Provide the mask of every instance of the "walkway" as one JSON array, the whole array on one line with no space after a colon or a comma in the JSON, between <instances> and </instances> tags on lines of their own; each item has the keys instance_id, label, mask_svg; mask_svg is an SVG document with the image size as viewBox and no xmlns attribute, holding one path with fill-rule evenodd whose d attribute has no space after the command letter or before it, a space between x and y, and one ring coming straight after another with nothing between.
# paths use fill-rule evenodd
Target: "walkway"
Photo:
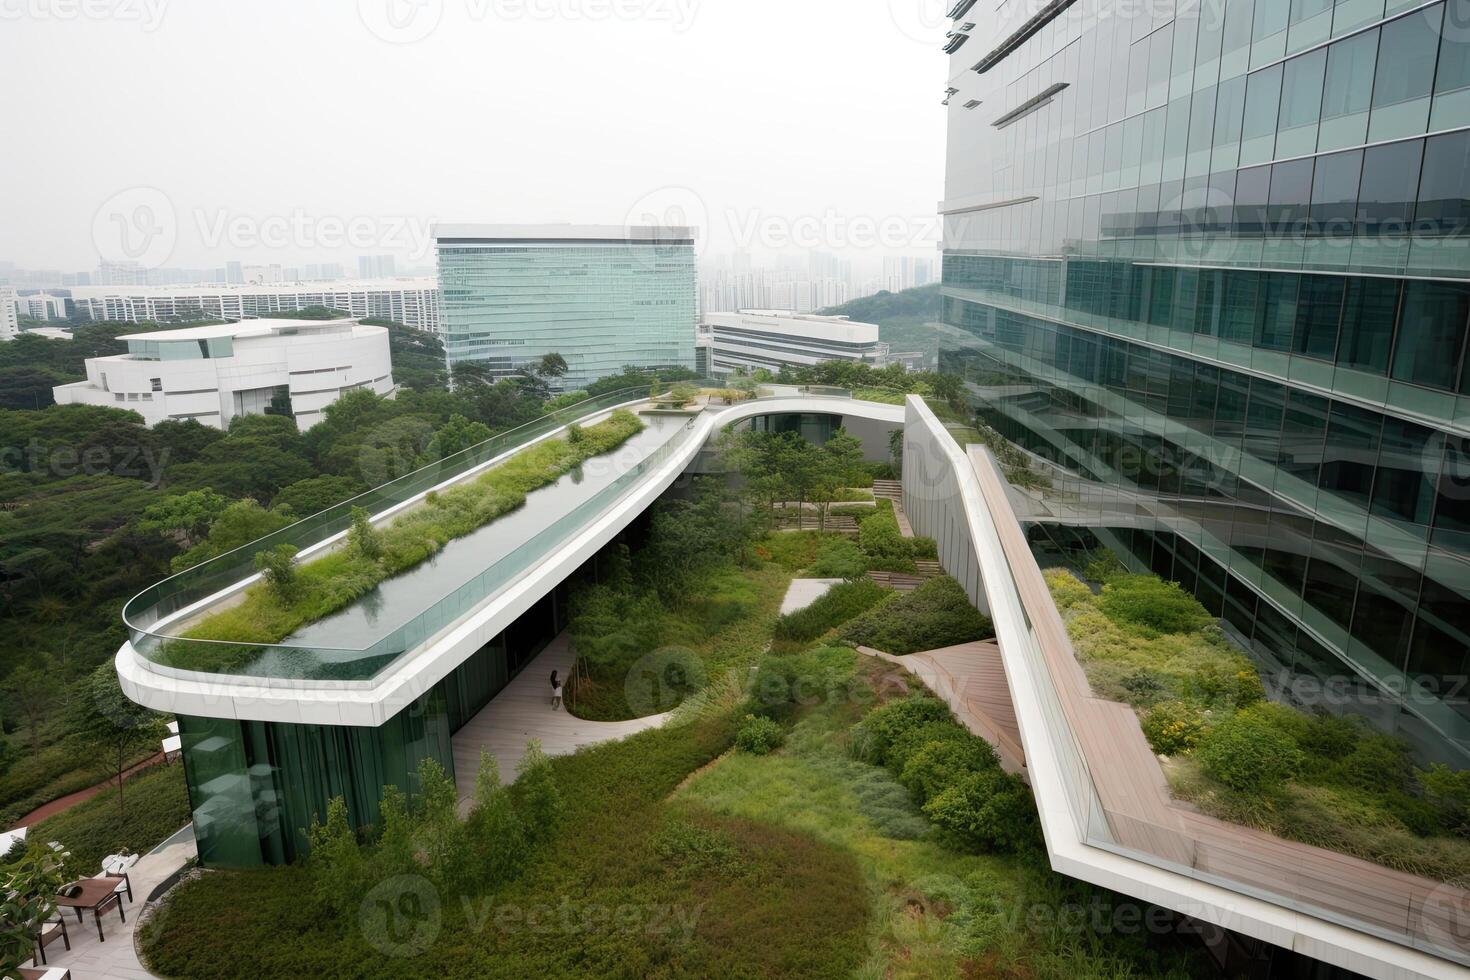
<instances>
[{"instance_id":1,"label":"walkway","mask_svg":"<svg viewBox=\"0 0 1470 980\"><path fill-rule=\"evenodd\" d=\"M72 949L68 952L60 942L47 947L48 965L69 968L73 980L152 980L152 975L145 970L137 956L134 943L134 932L148 896L161 884L196 856L197 850L191 828L185 828L151 852L141 857L129 874L134 899L124 905L127 922L120 921L116 910L103 914L102 924L105 941L99 941L94 919L90 913L85 913L82 923L78 924L73 913L67 912L67 927Z\"/></svg>"},{"instance_id":2,"label":"walkway","mask_svg":"<svg viewBox=\"0 0 1470 980\"><path fill-rule=\"evenodd\" d=\"M958 720L974 734L986 740L995 748L1003 768L1010 772L1025 775L1025 755L999 648L993 640L966 644L903 656L896 656L866 647L858 647L859 652L903 667L924 683L929 690L948 704Z\"/></svg>"},{"instance_id":3,"label":"walkway","mask_svg":"<svg viewBox=\"0 0 1470 980\"><path fill-rule=\"evenodd\" d=\"M35 809L16 822L15 828L27 828L36 823L69 809L109 789L117 787L116 777L111 777L88 788L74 792L58 798ZM164 762L164 753L160 752L134 765L124 772L122 779L126 780L152 766Z\"/></svg>"},{"instance_id":4,"label":"walkway","mask_svg":"<svg viewBox=\"0 0 1470 980\"><path fill-rule=\"evenodd\" d=\"M574 660L568 632L562 633L452 738L458 792L462 801L472 797L482 749L492 753L498 764L502 783L512 783L529 739L538 738L548 756L571 754L581 748L624 737L661 726L670 715L666 713L622 722L597 722L578 719L565 709L551 709L549 677L554 669L563 679L571 676Z\"/></svg>"}]
</instances>

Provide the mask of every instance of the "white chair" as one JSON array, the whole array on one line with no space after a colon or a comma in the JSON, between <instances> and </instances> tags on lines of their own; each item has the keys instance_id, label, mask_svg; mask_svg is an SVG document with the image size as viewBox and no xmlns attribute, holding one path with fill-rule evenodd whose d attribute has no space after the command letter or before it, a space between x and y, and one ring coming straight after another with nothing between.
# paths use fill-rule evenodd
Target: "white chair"
<instances>
[{"instance_id":1,"label":"white chair","mask_svg":"<svg viewBox=\"0 0 1470 980\"><path fill-rule=\"evenodd\" d=\"M130 878L130 870L140 859L140 855L115 854L106 856L101 863L102 870L93 878L114 877L122 877L123 881L115 888L114 893L120 895L125 893L128 901L133 901Z\"/></svg>"}]
</instances>

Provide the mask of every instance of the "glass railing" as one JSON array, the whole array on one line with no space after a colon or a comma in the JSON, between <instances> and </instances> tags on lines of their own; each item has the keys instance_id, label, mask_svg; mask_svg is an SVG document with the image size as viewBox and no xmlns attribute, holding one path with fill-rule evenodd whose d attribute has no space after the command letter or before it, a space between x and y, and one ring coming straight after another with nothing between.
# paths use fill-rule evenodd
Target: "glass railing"
<instances>
[{"instance_id":1,"label":"glass railing","mask_svg":"<svg viewBox=\"0 0 1470 980\"><path fill-rule=\"evenodd\" d=\"M948 452L955 464L972 470L984 505L979 522L982 540L973 543L986 566L985 589L992 606L1010 607L1011 617L995 616L998 628L1004 619L1021 624L998 638L1007 654L1007 670L1022 664L1045 722L1041 734L1051 748L1080 840L1088 845L1462 964L1470 965L1470 890L1383 867L1367 860L1345 856L1197 814L1186 807L1173 808L1169 821L1149 817L1148 806L1131 798L1131 783L1114 780L1112 796L1102 793L1079 731L1095 720L1084 715L1086 690L1071 690L1053 650L1049 655L1036 624L1057 614L1037 606L1037 583L1045 584L1004 493L1005 481L992 459L959 458ZM949 437L942 422L930 415L930 425L939 438ZM1062 635L1063 651L1070 657L1070 642Z\"/></svg>"},{"instance_id":2,"label":"glass railing","mask_svg":"<svg viewBox=\"0 0 1470 980\"><path fill-rule=\"evenodd\" d=\"M323 544L350 528L352 511L358 507L378 516L410 501L441 484L455 480L498 457L525 446L573 422L619 407L639 403L662 387L639 386L591 398L505 432L475 446L445 458L297 522L256 541L159 582L135 596L124 606L123 617L135 650L149 660L166 664L159 651L165 642L174 643L175 639L154 630L161 622L256 575L255 554L285 544L304 552ZM211 662L235 658L222 656L196 658L207 671Z\"/></svg>"},{"instance_id":3,"label":"glass railing","mask_svg":"<svg viewBox=\"0 0 1470 980\"><path fill-rule=\"evenodd\" d=\"M176 676L208 675L300 681L366 681L467 614L558 547L679 450L698 429L693 422L602 489L555 519L535 536L403 624L387 628L383 636L363 648L339 648L288 642L265 644L184 638L176 622L166 629L158 625L213 598L228 601L227 593L256 576L255 554L285 543L305 552L323 545L350 528L352 510L361 507L377 517L567 424L617 407L643 402L660 387L627 389L587 400L510 431L296 523L241 548L160 582L131 599L123 611L133 649L159 672ZM851 391L834 387L769 385L754 391L752 401L769 401L795 397L852 398Z\"/></svg>"}]
</instances>

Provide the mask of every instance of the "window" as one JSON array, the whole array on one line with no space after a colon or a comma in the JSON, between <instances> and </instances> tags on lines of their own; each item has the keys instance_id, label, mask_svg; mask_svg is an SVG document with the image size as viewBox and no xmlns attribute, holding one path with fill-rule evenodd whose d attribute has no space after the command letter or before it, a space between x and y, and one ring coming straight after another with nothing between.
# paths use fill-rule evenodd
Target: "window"
<instances>
[{"instance_id":1,"label":"window","mask_svg":"<svg viewBox=\"0 0 1470 980\"><path fill-rule=\"evenodd\" d=\"M1234 169L1239 164L1240 146L1245 107L1246 77L1240 76L1221 83L1218 87L1218 93L1213 141L1214 147L1211 162L1211 170L1215 172Z\"/></svg>"},{"instance_id":2,"label":"window","mask_svg":"<svg viewBox=\"0 0 1470 980\"><path fill-rule=\"evenodd\" d=\"M161 392L163 389L161 378L151 378L150 383L151 391L156 392Z\"/></svg>"},{"instance_id":3,"label":"window","mask_svg":"<svg viewBox=\"0 0 1470 980\"><path fill-rule=\"evenodd\" d=\"M1240 162L1243 167L1271 160L1274 152L1282 79L1282 67L1277 65L1252 75L1248 78L1244 119L1242 127L1242 146Z\"/></svg>"},{"instance_id":4,"label":"window","mask_svg":"<svg viewBox=\"0 0 1470 980\"><path fill-rule=\"evenodd\" d=\"M1319 150L1332 150L1363 143L1366 139L1379 41L1377 29L1331 45L1328 49L1319 144Z\"/></svg>"},{"instance_id":5,"label":"window","mask_svg":"<svg viewBox=\"0 0 1470 980\"><path fill-rule=\"evenodd\" d=\"M1271 169L1271 182L1268 211L1272 234L1279 236L1298 236L1304 233L1309 211L1313 177L1314 161L1309 158L1275 164Z\"/></svg>"},{"instance_id":6,"label":"window","mask_svg":"<svg viewBox=\"0 0 1470 980\"><path fill-rule=\"evenodd\" d=\"M1285 351L1291 348L1297 319L1299 276L1294 274L1272 273L1265 276L1265 293L1256 346L1270 350Z\"/></svg>"},{"instance_id":7,"label":"window","mask_svg":"<svg viewBox=\"0 0 1470 980\"><path fill-rule=\"evenodd\" d=\"M1286 53L1292 53L1303 50L1328 39L1331 33L1333 0L1291 0L1290 22Z\"/></svg>"},{"instance_id":8,"label":"window","mask_svg":"<svg viewBox=\"0 0 1470 980\"><path fill-rule=\"evenodd\" d=\"M1254 15L1253 40L1251 66L1256 67L1282 57L1285 53L1287 29L1291 4L1277 0L1263 0L1256 4Z\"/></svg>"},{"instance_id":9,"label":"window","mask_svg":"<svg viewBox=\"0 0 1470 980\"><path fill-rule=\"evenodd\" d=\"M1470 286L1436 282L1413 281L1406 283L1400 329L1395 344L1391 375L1394 379L1453 391L1464 342L1466 326L1470 319Z\"/></svg>"},{"instance_id":10,"label":"window","mask_svg":"<svg viewBox=\"0 0 1470 980\"><path fill-rule=\"evenodd\" d=\"M1378 456L1383 417L1377 413L1335 401L1332 407L1319 486L1342 498L1365 508L1369 505L1374 471Z\"/></svg>"},{"instance_id":11,"label":"window","mask_svg":"<svg viewBox=\"0 0 1470 980\"><path fill-rule=\"evenodd\" d=\"M1369 132L1370 142L1424 133L1427 127L1443 6L1439 6L1394 21L1382 27Z\"/></svg>"},{"instance_id":12,"label":"window","mask_svg":"<svg viewBox=\"0 0 1470 980\"><path fill-rule=\"evenodd\" d=\"M1406 233L1414 217L1414 201L1417 197L1423 145L1422 140L1370 147L1364 153L1364 163L1360 186L1358 235L1401 235Z\"/></svg>"},{"instance_id":13,"label":"window","mask_svg":"<svg viewBox=\"0 0 1470 980\"><path fill-rule=\"evenodd\" d=\"M1267 225L1267 210L1272 167L1266 166L1239 171L1237 177L1234 225L1237 236L1254 237L1263 234Z\"/></svg>"},{"instance_id":14,"label":"window","mask_svg":"<svg viewBox=\"0 0 1470 980\"><path fill-rule=\"evenodd\" d=\"M1214 126L1216 91L1214 86L1194 93L1190 119L1190 124L1185 172L1187 176L1197 176L1209 173Z\"/></svg>"},{"instance_id":15,"label":"window","mask_svg":"<svg viewBox=\"0 0 1470 980\"><path fill-rule=\"evenodd\" d=\"M1344 279L1334 276L1303 276L1301 285L1294 346L1295 353L1318 359L1331 361L1336 353L1338 334L1345 292Z\"/></svg>"},{"instance_id":16,"label":"window","mask_svg":"<svg viewBox=\"0 0 1470 980\"><path fill-rule=\"evenodd\" d=\"M1231 0L1226 6L1222 37L1223 37L1220 78L1228 78L1245 73L1250 65L1250 55L1253 32L1255 0ZM1282 0L1261 0L1263 6L1273 6Z\"/></svg>"},{"instance_id":17,"label":"window","mask_svg":"<svg viewBox=\"0 0 1470 980\"><path fill-rule=\"evenodd\" d=\"M1387 375L1394 326L1397 318L1401 287L1400 281L1354 277L1349 279L1337 359L1339 365L1379 375Z\"/></svg>"},{"instance_id":18,"label":"window","mask_svg":"<svg viewBox=\"0 0 1470 980\"><path fill-rule=\"evenodd\" d=\"M1249 271L1232 272L1226 273L1224 304L1220 335L1223 339L1246 345L1253 344L1259 308L1260 281L1262 274Z\"/></svg>"},{"instance_id":19,"label":"window","mask_svg":"<svg viewBox=\"0 0 1470 980\"><path fill-rule=\"evenodd\" d=\"M1466 235L1470 212L1470 132L1462 131L1426 140L1422 175L1415 216L1415 232Z\"/></svg>"},{"instance_id":20,"label":"window","mask_svg":"<svg viewBox=\"0 0 1470 980\"><path fill-rule=\"evenodd\" d=\"M1311 214L1311 230L1313 234L1331 237L1352 236L1357 211L1363 156L1361 149L1317 158L1312 189Z\"/></svg>"},{"instance_id":21,"label":"window","mask_svg":"<svg viewBox=\"0 0 1470 980\"><path fill-rule=\"evenodd\" d=\"M1434 434L1432 430L1403 420L1386 418L1383 430L1379 465L1375 481L1371 511L1375 515L1406 524L1425 527L1429 524L1434 495L1433 482L1425 476L1425 447L1431 444Z\"/></svg>"},{"instance_id":22,"label":"window","mask_svg":"<svg viewBox=\"0 0 1470 980\"><path fill-rule=\"evenodd\" d=\"M1470 33L1455 19L1463 16L1457 8L1447 8L1446 17L1450 19L1442 33L1430 125L1431 131L1470 125Z\"/></svg>"},{"instance_id":23,"label":"window","mask_svg":"<svg viewBox=\"0 0 1470 980\"><path fill-rule=\"evenodd\" d=\"M1317 148L1318 128L1323 98L1323 86L1326 58L1326 50L1319 50L1310 54L1288 61L1285 66L1275 156L1280 157L1292 157L1314 152Z\"/></svg>"}]
</instances>

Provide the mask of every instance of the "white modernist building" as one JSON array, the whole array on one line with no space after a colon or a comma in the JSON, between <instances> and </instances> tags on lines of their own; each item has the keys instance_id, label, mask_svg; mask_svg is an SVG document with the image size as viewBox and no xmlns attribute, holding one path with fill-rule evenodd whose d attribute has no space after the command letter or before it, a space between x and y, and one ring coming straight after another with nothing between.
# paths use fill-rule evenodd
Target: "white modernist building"
<instances>
[{"instance_id":1,"label":"white modernist building","mask_svg":"<svg viewBox=\"0 0 1470 980\"><path fill-rule=\"evenodd\" d=\"M239 320L322 306L359 318L381 318L433 333L440 332L438 281L430 276L389 280L320 282L287 284L242 284L195 286L124 286L78 287L72 290L73 303L78 316L96 321L147 322L185 322L210 319Z\"/></svg>"},{"instance_id":2,"label":"white modernist building","mask_svg":"<svg viewBox=\"0 0 1470 980\"><path fill-rule=\"evenodd\" d=\"M722 375L741 370L748 372L762 368L775 372L784 367L804 367L835 360L863 363L881 367L887 363L890 348L879 340L879 325L852 321L845 317L825 316L778 311L746 310L732 313L708 313L704 317L699 339L710 348L711 367L714 373Z\"/></svg>"},{"instance_id":3,"label":"white modernist building","mask_svg":"<svg viewBox=\"0 0 1470 980\"><path fill-rule=\"evenodd\" d=\"M0 286L0 341L12 340L19 332L17 316L15 292L10 287Z\"/></svg>"},{"instance_id":4,"label":"white modernist building","mask_svg":"<svg viewBox=\"0 0 1470 980\"><path fill-rule=\"evenodd\" d=\"M225 429L236 415L292 413L303 431L321 420L323 410L349 389L366 388L381 396L394 393L387 329L361 325L350 319L315 321L260 319L233 324L141 333L121 337L128 345L128 353L86 360L87 381L54 387L57 404L88 404L136 410L149 425L168 420L195 419L204 424Z\"/></svg>"}]
</instances>

